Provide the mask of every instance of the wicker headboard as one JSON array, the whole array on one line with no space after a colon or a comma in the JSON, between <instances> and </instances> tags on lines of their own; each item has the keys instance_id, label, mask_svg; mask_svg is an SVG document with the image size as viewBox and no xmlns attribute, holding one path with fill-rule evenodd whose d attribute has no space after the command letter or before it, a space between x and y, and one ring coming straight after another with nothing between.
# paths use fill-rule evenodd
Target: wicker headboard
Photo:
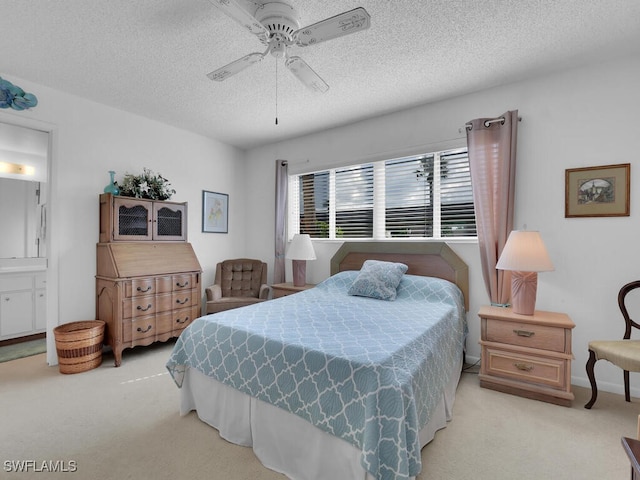
<instances>
[{"instance_id":1,"label":"wicker headboard","mask_svg":"<svg viewBox=\"0 0 640 480\"><path fill-rule=\"evenodd\" d=\"M350 270L359 270L366 259L371 259L404 263L409 267L407 273L412 275L431 276L445 279L457 285L465 296L465 310L469 309L469 285L468 266L445 242L397 242L373 241L371 242L345 242L331 259L330 273L333 275L341 271Z\"/></svg>"}]
</instances>

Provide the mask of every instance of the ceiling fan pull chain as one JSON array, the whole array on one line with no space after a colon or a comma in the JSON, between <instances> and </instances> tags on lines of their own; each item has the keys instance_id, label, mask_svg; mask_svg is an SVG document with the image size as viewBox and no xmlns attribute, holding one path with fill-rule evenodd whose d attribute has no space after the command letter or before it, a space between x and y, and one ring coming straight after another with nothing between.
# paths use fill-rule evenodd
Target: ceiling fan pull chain
<instances>
[{"instance_id":1,"label":"ceiling fan pull chain","mask_svg":"<svg viewBox=\"0 0 640 480\"><path fill-rule=\"evenodd\" d=\"M275 93L275 125L278 125L278 60L276 57L275 66L276 64Z\"/></svg>"}]
</instances>

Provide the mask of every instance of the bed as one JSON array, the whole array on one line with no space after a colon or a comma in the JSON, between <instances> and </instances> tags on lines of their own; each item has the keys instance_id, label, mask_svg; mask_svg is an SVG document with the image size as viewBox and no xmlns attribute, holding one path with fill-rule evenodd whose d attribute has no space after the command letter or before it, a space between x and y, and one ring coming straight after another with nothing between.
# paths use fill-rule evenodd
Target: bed
<instances>
[{"instance_id":1,"label":"bed","mask_svg":"<svg viewBox=\"0 0 640 480\"><path fill-rule=\"evenodd\" d=\"M254 305L202 317L193 322L179 337L166 366L180 390L182 415L195 410L202 421L214 427L223 438L240 445L251 446L262 464L293 479L413 479L423 468L420 451L451 418L453 403L462 365L467 328L468 266L443 242L345 242L331 260L331 276L310 290ZM353 291L356 286L371 287L370 278L363 278L373 267L397 274L398 264L409 267L401 274L392 300L371 299L370 291Z\"/></svg>"}]
</instances>

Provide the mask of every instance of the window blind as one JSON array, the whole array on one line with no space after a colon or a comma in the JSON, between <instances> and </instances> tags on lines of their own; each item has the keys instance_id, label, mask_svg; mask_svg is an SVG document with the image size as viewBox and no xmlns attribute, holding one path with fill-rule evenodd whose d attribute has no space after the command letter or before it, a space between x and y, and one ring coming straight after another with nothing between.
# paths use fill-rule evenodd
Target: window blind
<instances>
[{"instance_id":1,"label":"window blind","mask_svg":"<svg viewBox=\"0 0 640 480\"><path fill-rule=\"evenodd\" d=\"M343 169L337 169L335 173L335 224L335 237L373 238L374 169L372 163Z\"/></svg>"},{"instance_id":2,"label":"window blind","mask_svg":"<svg viewBox=\"0 0 640 480\"><path fill-rule=\"evenodd\" d=\"M434 155L429 155L390 160L385 162L385 236L390 237L431 237L433 232L433 169Z\"/></svg>"},{"instance_id":3,"label":"window blind","mask_svg":"<svg viewBox=\"0 0 640 480\"><path fill-rule=\"evenodd\" d=\"M313 238L432 238L477 237L467 148L463 148L344 167L294 176L291 191L298 192L290 209L289 235L296 233L307 233Z\"/></svg>"}]
</instances>

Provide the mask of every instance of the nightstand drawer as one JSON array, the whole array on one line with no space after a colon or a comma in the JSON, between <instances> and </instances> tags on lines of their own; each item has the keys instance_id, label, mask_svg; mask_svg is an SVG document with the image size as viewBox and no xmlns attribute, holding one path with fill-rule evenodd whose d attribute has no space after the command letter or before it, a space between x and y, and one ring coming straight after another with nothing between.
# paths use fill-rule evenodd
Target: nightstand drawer
<instances>
[{"instance_id":1,"label":"nightstand drawer","mask_svg":"<svg viewBox=\"0 0 640 480\"><path fill-rule=\"evenodd\" d=\"M483 352L483 359L486 374L493 376L525 381L529 383L535 383L561 389L565 388L565 382L566 360L551 358L539 357L491 348L485 348Z\"/></svg>"},{"instance_id":2,"label":"nightstand drawer","mask_svg":"<svg viewBox=\"0 0 640 480\"><path fill-rule=\"evenodd\" d=\"M490 342L501 343L540 349L558 352L565 352L565 329L549 326L506 321L486 318L486 340Z\"/></svg>"},{"instance_id":3,"label":"nightstand drawer","mask_svg":"<svg viewBox=\"0 0 640 480\"><path fill-rule=\"evenodd\" d=\"M273 293L273 298L279 298L297 293L299 292L289 290L277 289L272 289Z\"/></svg>"},{"instance_id":4,"label":"nightstand drawer","mask_svg":"<svg viewBox=\"0 0 640 480\"><path fill-rule=\"evenodd\" d=\"M306 284L302 286L296 286L291 283L280 283L271 285L272 294L274 299L279 298L286 296L304 291L314 287L316 284Z\"/></svg>"}]
</instances>

